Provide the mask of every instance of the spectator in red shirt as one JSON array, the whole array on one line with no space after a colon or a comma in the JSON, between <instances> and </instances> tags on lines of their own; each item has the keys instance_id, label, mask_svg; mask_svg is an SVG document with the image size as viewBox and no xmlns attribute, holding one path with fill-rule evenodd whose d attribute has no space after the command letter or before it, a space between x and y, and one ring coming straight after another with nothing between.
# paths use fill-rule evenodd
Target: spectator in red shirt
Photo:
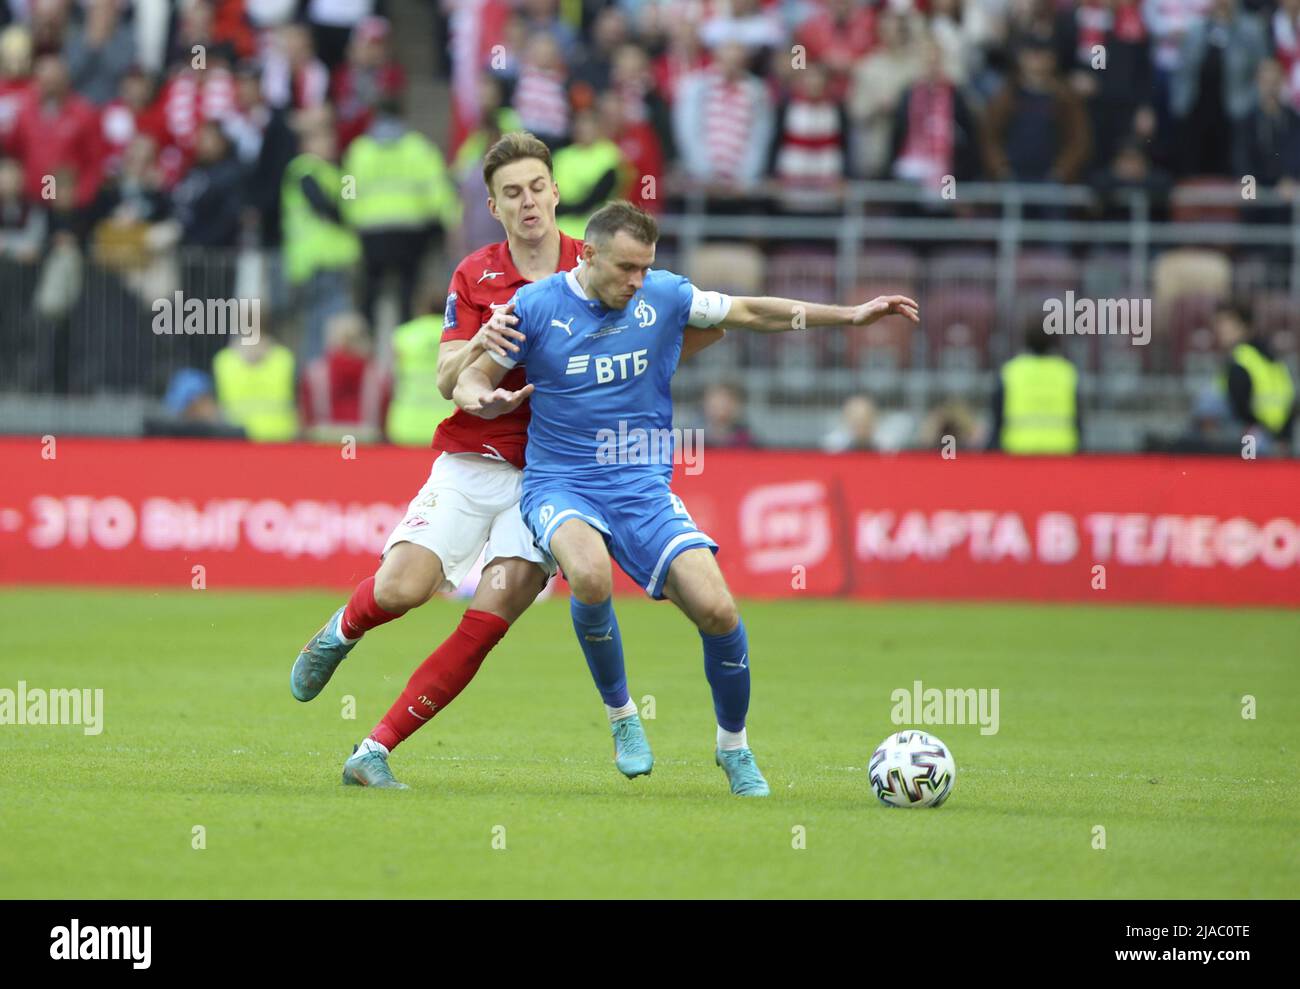
<instances>
[{"instance_id":1,"label":"spectator in red shirt","mask_svg":"<svg viewBox=\"0 0 1300 989\"><path fill-rule=\"evenodd\" d=\"M329 72L324 63L316 56L310 31L303 24L289 23L275 32L274 44L265 57L263 80L263 91L269 105L278 108L308 109L317 107L326 102L329 88Z\"/></svg>"},{"instance_id":2,"label":"spectator in red shirt","mask_svg":"<svg viewBox=\"0 0 1300 989\"><path fill-rule=\"evenodd\" d=\"M159 146L166 141L167 132L161 104L154 99L154 85L152 79L138 67L133 67L122 80L117 98L105 105L101 112L101 128L105 149L105 172L111 174L116 170L124 150L133 139L141 135L149 137Z\"/></svg>"},{"instance_id":3,"label":"spectator in red shirt","mask_svg":"<svg viewBox=\"0 0 1300 989\"><path fill-rule=\"evenodd\" d=\"M619 93L607 91L598 98L597 107L601 130L607 138L616 144L630 168L630 182L623 194L649 213L662 212L664 192L661 188L664 170L664 156L661 143L655 131L645 119L633 120L628 117L626 104Z\"/></svg>"},{"instance_id":4,"label":"spectator in red shirt","mask_svg":"<svg viewBox=\"0 0 1300 989\"><path fill-rule=\"evenodd\" d=\"M401 96L406 87L406 76L400 65L393 59L389 42L391 25L383 17L366 17L355 27L347 52L347 60L335 73L332 98L336 108L339 149L344 149L356 137L365 132L373 121L375 107L381 98Z\"/></svg>"},{"instance_id":5,"label":"spectator in red shirt","mask_svg":"<svg viewBox=\"0 0 1300 989\"><path fill-rule=\"evenodd\" d=\"M708 57L699 36L697 23L685 18L671 23L667 49L654 63L654 76L658 92L671 104L676 100L678 85L683 79L708 66Z\"/></svg>"},{"instance_id":6,"label":"spectator in red shirt","mask_svg":"<svg viewBox=\"0 0 1300 989\"><path fill-rule=\"evenodd\" d=\"M354 311L336 314L328 323L326 353L309 363L300 381L299 394L301 421L309 438L334 441L345 434L352 435L362 442L379 440L389 398L389 392L382 367L371 358L371 346L364 317Z\"/></svg>"},{"instance_id":7,"label":"spectator in red shirt","mask_svg":"<svg viewBox=\"0 0 1300 989\"><path fill-rule=\"evenodd\" d=\"M876 8L854 0L822 0L819 11L811 16L800 28L796 37L797 44L802 45L807 64L816 63L825 66L831 72L831 95L838 100L847 96L849 74L854 63L869 52L876 43Z\"/></svg>"},{"instance_id":8,"label":"spectator in red shirt","mask_svg":"<svg viewBox=\"0 0 1300 989\"><path fill-rule=\"evenodd\" d=\"M656 87L650 58L642 47L627 43L615 52L612 65L611 87L623 104L623 116L631 124L648 124L657 137L661 156L667 159L674 157L671 108Z\"/></svg>"},{"instance_id":9,"label":"spectator in red shirt","mask_svg":"<svg viewBox=\"0 0 1300 989\"><path fill-rule=\"evenodd\" d=\"M92 202L102 179L103 147L100 132L99 112L93 105L72 91L67 67L60 56L46 55L37 59L34 86L19 112L13 137L14 151L23 164L26 177L26 193L31 200L58 202L70 193L71 201L62 204L81 211ZM58 184L50 188L46 178L57 172L65 173L74 185L70 191Z\"/></svg>"}]
</instances>

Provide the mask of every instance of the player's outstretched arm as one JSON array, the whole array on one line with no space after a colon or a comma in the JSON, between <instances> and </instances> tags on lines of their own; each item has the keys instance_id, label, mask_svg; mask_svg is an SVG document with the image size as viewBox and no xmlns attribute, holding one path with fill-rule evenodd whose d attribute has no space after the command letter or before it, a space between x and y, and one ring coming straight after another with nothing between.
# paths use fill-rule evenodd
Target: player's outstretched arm
<instances>
[{"instance_id":1,"label":"player's outstretched arm","mask_svg":"<svg viewBox=\"0 0 1300 989\"><path fill-rule=\"evenodd\" d=\"M517 319L511 315L513 303L494 311L492 318L480 328L473 338L468 341L448 341L440 345L437 372L437 382L439 391L444 398L451 399L460 374L485 353L495 353L501 356L510 356L518 350L517 341L523 341L524 334L513 327Z\"/></svg>"},{"instance_id":2,"label":"player's outstretched arm","mask_svg":"<svg viewBox=\"0 0 1300 989\"><path fill-rule=\"evenodd\" d=\"M452 397L458 407L471 414L487 419L499 417L519 407L533 393L534 387L531 383L516 391L512 391L498 387L508 370L492 359L490 355L484 354L462 372L457 381Z\"/></svg>"},{"instance_id":3,"label":"player's outstretched arm","mask_svg":"<svg viewBox=\"0 0 1300 989\"><path fill-rule=\"evenodd\" d=\"M728 329L745 329L760 332L783 332L822 326L866 326L887 315L901 315L915 323L919 323L919 307L913 299L899 295L879 297L857 306L836 306L775 297L732 297L730 310L720 325Z\"/></svg>"}]
</instances>

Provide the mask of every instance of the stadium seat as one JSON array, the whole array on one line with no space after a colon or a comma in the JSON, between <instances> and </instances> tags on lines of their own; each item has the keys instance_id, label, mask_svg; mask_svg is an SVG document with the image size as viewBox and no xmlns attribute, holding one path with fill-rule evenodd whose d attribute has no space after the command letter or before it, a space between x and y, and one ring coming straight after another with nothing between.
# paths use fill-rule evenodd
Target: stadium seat
<instances>
[{"instance_id":1,"label":"stadium seat","mask_svg":"<svg viewBox=\"0 0 1300 989\"><path fill-rule=\"evenodd\" d=\"M1256 255L1234 258L1232 277L1232 286L1234 298L1251 298L1276 287L1287 284L1288 266L1280 265L1266 257Z\"/></svg>"},{"instance_id":2,"label":"stadium seat","mask_svg":"<svg viewBox=\"0 0 1300 989\"><path fill-rule=\"evenodd\" d=\"M1162 303L1182 294L1197 293L1223 298L1230 294L1232 279L1232 270L1228 259L1222 252L1197 248L1176 248L1162 253L1154 262L1152 277L1153 297L1158 310Z\"/></svg>"},{"instance_id":3,"label":"stadium seat","mask_svg":"<svg viewBox=\"0 0 1300 989\"><path fill-rule=\"evenodd\" d=\"M960 288L944 287L931 290L921 302L922 321L928 354L928 363L931 368L952 373L973 375L988 368L990 364L989 345L996 317L996 304L992 288L969 286Z\"/></svg>"},{"instance_id":4,"label":"stadium seat","mask_svg":"<svg viewBox=\"0 0 1300 989\"><path fill-rule=\"evenodd\" d=\"M1021 295L1039 291L1053 295L1061 295L1066 291L1082 292L1082 266L1067 253L1039 248L1022 251L1017 259L1016 268L1017 284Z\"/></svg>"},{"instance_id":5,"label":"stadium seat","mask_svg":"<svg viewBox=\"0 0 1300 989\"><path fill-rule=\"evenodd\" d=\"M860 368L893 371L905 370L911 367L914 342L914 325L901 317L890 316L867 327L856 327L846 331L847 360L850 365Z\"/></svg>"},{"instance_id":6,"label":"stadium seat","mask_svg":"<svg viewBox=\"0 0 1300 989\"><path fill-rule=\"evenodd\" d=\"M1134 273L1131 254L1127 251L1117 251L1112 249L1097 251L1089 255L1082 266L1081 277L1081 290L1089 298L1108 298L1142 296L1146 291L1146 286L1133 288Z\"/></svg>"},{"instance_id":7,"label":"stadium seat","mask_svg":"<svg viewBox=\"0 0 1300 989\"><path fill-rule=\"evenodd\" d=\"M750 244L735 242L714 242L699 245L687 258L685 274L699 287L736 295L764 295L765 260L762 251Z\"/></svg>"},{"instance_id":8,"label":"stadium seat","mask_svg":"<svg viewBox=\"0 0 1300 989\"><path fill-rule=\"evenodd\" d=\"M774 296L799 299L821 303L837 303L837 259L834 252L783 247L770 253L767 260L766 293Z\"/></svg>"},{"instance_id":9,"label":"stadium seat","mask_svg":"<svg viewBox=\"0 0 1300 989\"><path fill-rule=\"evenodd\" d=\"M928 279L928 286L931 290L944 288L950 285L967 285L992 286L996 278L996 258L992 251L979 248L963 247L959 248L944 248L934 251L925 261L925 272Z\"/></svg>"},{"instance_id":10,"label":"stadium seat","mask_svg":"<svg viewBox=\"0 0 1300 989\"><path fill-rule=\"evenodd\" d=\"M922 273L922 264L916 252L903 248L896 248L872 243L863 246L860 250L858 260L858 282L864 283L900 286L892 289L891 293L907 294L904 286L915 286Z\"/></svg>"},{"instance_id":11,"label":"stadium seat","mask_svg":"<svg viewBox=\"0 0 1300 989\"><path fill-rule=\"evenodd\" d=\"M1300 354L1300 299L1284 292L1272 292L1257 296L1254 301L1254 330L1263 336L1279 358L1293 365Z\"/></svg>"},{"instance_id":12,"label":"stadium seat","mask_svg":"<svg viewBox=\"0 0 1300 989\"><path fill-rule=\"evenodd\" d=\"M1162 253L1154 262L1152 280L1154 327L1152 347L1143 348L1163 357L1167 352L1171 366L1181 369L1189 325L1205 320L1204 309L1231 295L1232 269L1227 257L1222 252L1195 248L1179 248ZM1149 368L1153 365L1149 355L1143 355L1143 366ZM1186 297L1193 301L1181 302Z\"/></svg>"},{"instance_id":13,"label":"stadium seat","mask_svg":"<svg viewBox=\"0 0 1300 989\"><path fill-rule=\"evenodd\" d=\"M1171 347L1172 369L1194 381L1214 373L1222 359L1217 350L1213 327L1214 311L1218 300L1212 296L1186 293L1172 301L1168 327L1168 337Z\"/></svg>"},{"instance_id":14,"label":"stadium seat","mask_svg":"<svg viewBox=\"0 0 1300 989\"><path fill-rule=\"evenodd\" d=\"M1176 184L1171 200L1170 217L1173 222L1221 222L1230 223L1239 221L1240 209L1233 201L1240 202L1242 187L1240 181L1214 176L1201 176L1187 179ZM1221 191L1229 202L1223 205L1205 205L1180 202L1178 194L1182 190L1197 191L1204 190Z\"/></svg>"}]
</instances>

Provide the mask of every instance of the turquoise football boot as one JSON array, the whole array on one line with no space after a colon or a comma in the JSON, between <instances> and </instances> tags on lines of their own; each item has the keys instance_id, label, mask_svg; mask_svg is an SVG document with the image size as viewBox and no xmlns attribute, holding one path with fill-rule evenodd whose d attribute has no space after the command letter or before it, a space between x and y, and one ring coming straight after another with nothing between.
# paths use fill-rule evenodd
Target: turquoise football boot
<instances>
[{"instance_id":1,"label":"turquoise football boot","mask_svg":"<svg viewBox=\"0 0 1300 989\"><path fill-rule=\"evenodd\" d=\"M359 640L349 643L342 641L335 632L339 618L346 606L339 609L331 618L306 644L298 655L291 672L291 691L296 699L303 702L310 701L318 695L328 682L339 665Z\"/></svg>"},{"instance_id":2,"label":"turquoise football boot","mask_svg":"<svg viewBox=\"0 0 1300 989\"><path fill-rule=\"evenodd\" d=\"M611 723L611 731L614 741L616 767L629 779L642 775L649 775L652 770L654 759L638 715L634 713Z\"/></svg>"},{"instance_id":3,"label":"turquoise football boot","mask_svg":"<svg viewBox=\"0 0 1300 989\"><path fill-rule=\"evenodd\" d=\"M727 775L732 793L741 796L768 796L770 792L769 785L757 767L752 751L748 748L727 751L715 750L715 761Z\"/></svg>"},{"instance_id":4,"label":"turquoise football boot","mask_svg":"<svg viewBox=\"0 0 1300 989\"><path fill-rule=\"evenodd\" d=\"M389 767L385 756L381 753L373 750L359 751L360 746L354 746L353 754L345 763L342 775L343 785L356 785L380 788L409 789L407 785L396 780Z\"/></svg>"}]
</instances>

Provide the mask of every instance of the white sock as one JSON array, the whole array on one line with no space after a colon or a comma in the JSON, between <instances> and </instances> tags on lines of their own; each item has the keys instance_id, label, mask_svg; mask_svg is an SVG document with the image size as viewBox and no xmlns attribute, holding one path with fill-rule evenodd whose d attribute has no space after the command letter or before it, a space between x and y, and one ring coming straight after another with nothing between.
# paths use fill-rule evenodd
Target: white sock
<instances>
[{"instance_id":1,"label":"white sock","mask_svg":"<svg viewBox=\"0 0 1300 989\"><path fill-rule=\"evenodd\" d=\"M608 717L611 724L615 721L638 713L637 705L630 699L624 706L616 708L605 705Z\"/></svg>"},{"instance_id":2,"label":"white sock","mask_svg":"<svg viewBox=\"0 0 1300 989\"><path fill-rule=\"evenodd\" d=\"M730 751L748 748L747 735L747 728L742 728L740 732L729 732L718 725L717 732L717 748L722 751Z\"/></svg>"},{"instance_id":3,"label":"white sock","mask_svg":"<svg viewBox=\"0 0 1300 989\"><path fill-rule=\"evenodd\" d=\"M389 750L384 746L373 739L367 737L360 745L355 755L360 755L366 752L378 752L386 759L389 754Z\"/></svg>"},{"instance_id":4,"label":"white sock","mask_svg":"<svg viewBox=\"0 0 1300 989\"><path fill-rule=\"evenodd\" d=\"M336 624L335 632L336 636L346 644L350 644L355 643L359 639L350 639L345 636L343 632L343 624L342 626L344 612L340 612Z\"/></svg>"}]
</instances>

